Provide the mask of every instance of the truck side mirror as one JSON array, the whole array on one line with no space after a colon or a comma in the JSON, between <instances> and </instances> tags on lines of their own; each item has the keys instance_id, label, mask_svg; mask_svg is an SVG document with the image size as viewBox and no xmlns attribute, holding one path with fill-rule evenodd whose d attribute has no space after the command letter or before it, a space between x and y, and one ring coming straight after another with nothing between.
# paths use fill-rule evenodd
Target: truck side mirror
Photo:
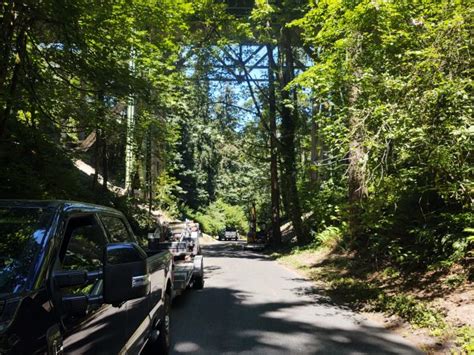
<instances>
[{"instance_id":1,"label":"truck side mirror","mask_svg":"<svg viewBox=\"0 0 474 355\"><path fill-rule=\"evenodd\" d=\"M119 305L126 301L143 297L149 294L150 290L150 280L147 263L146 259L147 255L144 250L134 243L111 243L106 246L104 258L104 265L103 278L104 282L103 295L103 299L105 304Z\"/></svg>"}]
</instances>

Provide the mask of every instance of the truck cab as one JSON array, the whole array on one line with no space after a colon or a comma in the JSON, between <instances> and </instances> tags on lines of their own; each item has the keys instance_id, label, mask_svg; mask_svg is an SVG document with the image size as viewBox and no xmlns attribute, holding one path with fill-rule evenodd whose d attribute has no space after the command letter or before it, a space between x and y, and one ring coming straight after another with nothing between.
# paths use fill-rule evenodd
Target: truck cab
<instances>
[{"instance_id":1,"label":"truck cab","mask_svg":"<svg viewBox=\"0 0 474 355\"><path fill-rule=\"evenodd\" d=\"M154 253L142 248L139 244L123 214L114 209L96 205L67 201L24 201L0 200L0 353L5 354L45 354L78 353L82 354L139 353L146 348L154 348L159 353L166 353L169 346L169 316L172 287L171 271L172 265L172 255L166 251Z\"/></svg>"},{"instance_id":2,"label":"truck cab","mask_svg":"<svg viewBox=\"0 0 474 355\"><path fill-rule=\"evenodd\" d=\"M233 240L237 241L239 237L238 231L237 228L236 228L232 226L226 226L226 227L223 234L222 235L219 239L228 240Z\"/></svg>"}]
</instances>

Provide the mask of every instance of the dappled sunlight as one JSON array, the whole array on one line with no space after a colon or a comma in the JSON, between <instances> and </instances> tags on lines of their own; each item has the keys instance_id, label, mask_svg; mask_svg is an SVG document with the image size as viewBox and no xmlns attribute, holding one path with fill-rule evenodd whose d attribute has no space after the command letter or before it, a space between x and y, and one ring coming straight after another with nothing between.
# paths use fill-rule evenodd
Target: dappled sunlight
<instances>
[{"instance_id":1,"label":"dappled sunlight","mask_svg":"<svg viewBox=\"0 0 474 355\"><path fill-rule=\"evenodd\" d=\"M289 272L264 257L220 246L207 246L204 251L211 277L207 279L205 288L199 293L187 292L177 299L173 307L173 353L219 354L223 353L308 354L325 354L329 353L346 354L362 353L385 354L416 354L416 350L404 343L402 339L394 337L381 328L373 327L346 309L333 305L327 297L318 297L318 289L307 289L310 285L306 279L291 276ZM281 288L282 282L287 288Z\"/></svg>"},{"instance_id":2,"label":"dappled sunlight","mask_svg":"<svg viewBox=\"0 0 474 355\"><path fill-rule=\"evenodd\" d=\"M242 302L242 295L239 291L222 288L207 288L200 294L190 295L178 308L174 308L175 323L180 322L179 328L185 331L175 330L173 353L193 352L201 354L215 354L223 352L230 352L249 353L262 351L272 353L304 353L311 354L336 352L340 354L360 352L367 353L403 354L416 353L412 348L387 338L383 329L360 326L353 329L348 329L337 327L321 327L309 322L285 319L285 310L293 310L310 305L310 301L275 303L253 304L249 302ZM296 350L290 347L290 339L295 336L299 338L299 346Z\"/></svg>"},{"instance_id":3,"label":"dappled sunlight","mask_svg":"<svg viewBox=\"0 0 474 355\"><path fill-rule=\"evenodd\" d=\"M174 352L179 354L180 353L190 353L195 352L200 350L200 346L195 343L191 342L179 342L175 347Z\"/></svg>"}]
</instances>

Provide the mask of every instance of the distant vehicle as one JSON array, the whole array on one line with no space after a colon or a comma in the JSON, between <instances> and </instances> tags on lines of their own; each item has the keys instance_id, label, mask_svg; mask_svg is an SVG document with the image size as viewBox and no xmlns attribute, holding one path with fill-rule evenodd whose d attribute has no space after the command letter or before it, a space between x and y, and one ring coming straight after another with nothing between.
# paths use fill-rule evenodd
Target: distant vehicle
<instances>
[{"instance_id":1,"label":"distant vehicle","mask_svg":"<svg viewBox=\"0 0 474 355\"><path fill-rule=\"evenodd\" d=\"M127 220L119 211L102 206L66 201L24 201L0 200L0 353L5 354L21 354L106 353L115 354L122 353L137 354L146 348L161 353L167 353L170 345L169 320L172 285L171 273L172 256L168 251L156 252L146 250L139 246Z\"/></svg>"},{"instance_id":2,"label":"distant vehicle","mask_svg":"<svg viewBox=\"0 0 474 355\"><path fill-rule=\"evenodd\" d=\"M238 240L239 236L238 231L235 227L229 227L226 227L223 233L219 235L219 240Z\"/></svg>"},{"instance_id":3,"label":"distant vehicle","mask_svg":"<svg viewBox=\"0 0 474 355\"><path fill-rule=\"evenodd\" d=\"M255 249L263 249L268 243L268 236L265 230L260 230L257 232L253 231L253 232L249 231L247 235L247 243L246 247L248 248Z\"/></svg>"}]
</instances>

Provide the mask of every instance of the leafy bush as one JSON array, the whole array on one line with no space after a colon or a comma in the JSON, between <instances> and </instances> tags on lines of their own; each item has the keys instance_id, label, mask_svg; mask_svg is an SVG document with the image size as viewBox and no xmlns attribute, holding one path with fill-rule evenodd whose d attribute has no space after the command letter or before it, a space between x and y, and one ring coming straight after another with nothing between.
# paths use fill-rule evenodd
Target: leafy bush
<instances>
[{"instance_id":1,"label":"leafy bush","mask_svg":"<svg viewBox=\"0 0 474 355\"><path fill-rule=\"evenodd\" d=\"M474 329L470 326L466 325L458 329L456 342L466 353L467 354L472 354L474 351Z\"/></svg>"},{"instance_id":2,"label":"leafy bush","mask_svg":"<svg viewBox=\"0 0 474 355\"><path fill-rule=\"evenodd\" d=\"M376 308L382 311L395 314L408 321L413 325L419 327L425 327L433 329L439 328L443 328L445 324L440 314L419 301L410 296L402 295L390 296L383 293L380 293L377 298L376 303Z\"/></svg>"},{"instance_id":3,"label":"leafy bush","mask_svg":"<svg viewBox=\"0 0 474 355\"><path fill-rule=\"evenodd\" d=\"M242 232L246 230L247 226L247 220L243 209L239 206L229 205L219 198L218 200L210 204L204 211L195 213L188 213L191 217L201 224L203 231L212 235L216 235L227 226L236 228Z\"/></svg>"},{"instance_id":4,"label":"leafy bush","mask_svg":"<svg viewBox=\"0 0 474 355\"><path fill-rule=\"evenodd\" d=\"M368 305L375 310L397 315L416 327L426 327L432 329L443 329L447 326L441 314L424 303L415 299L414 297L404 294L392 295L386 294L383 290L372 283L345 276L341 277L336 277L331 280L332 288L338 290L339 293L343 294L344 299L356 306L363 306Z\"/></svg>"},{"instance_id":5,"label":"leafy bush","mask_svg":"<svg viewBox=\"0 0 474 355\"><path fill-rule=\"evenodd\" d=\"M341 243L343 236L342 228L340 227L330 226L318 233L314 233L313 240L311 244L311 248L328 247L333 247Z\"/></svg>"}]
</instances>

